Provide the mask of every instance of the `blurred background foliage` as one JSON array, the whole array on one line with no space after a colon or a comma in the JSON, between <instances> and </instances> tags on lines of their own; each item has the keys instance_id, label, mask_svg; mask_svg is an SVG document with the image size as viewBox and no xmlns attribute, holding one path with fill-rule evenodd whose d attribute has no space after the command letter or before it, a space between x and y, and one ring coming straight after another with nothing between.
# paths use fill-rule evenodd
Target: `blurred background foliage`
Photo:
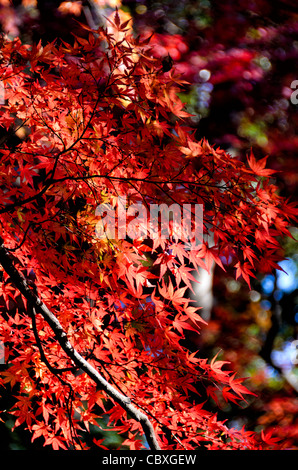
<instances>
[{"instance_id":1,"label":"blurred background foliage","mask_svg":"<svg viewBox=\"0 0 298 470\"><path fill-rule=\"evenodd\" d=\"M269 155L268 166L278 171L274 179L282 195L296 200L298 179L296 165L298 147L297 124L297 105L293 99L293 81L298 79L298 8L295 0L240 0L236 1L204 0L157 1L141 0L98 0L62 2L58 0L0 0L0 28L11 37L20 36L24 42L52 40L56 38L71 41L72 33L82 33L79 22L95 27L103 24L118 6L124 19L131 18L135 34L153 35L151 40L155 55L162 58L170 54L177 69L189 83L181 92L181 96L192 116L191 124L195 127L198 139L205 137L211 143L242 159L252 150L258 159ZM251 292L241 280L236 281L233 272L224 272L216 268L209 280L209 288L212 300L208 313L208 326L203 328L199 339L190 338L190 347L199 348L201 356L212 357L220 351L220 358L229 361L238 374L248 378L247 386L259 396L238 407L221 402L220 418L227 419L230 425L254 430L271 429L274 436L289 440L289 447L298 449L298 280L297 227L291 229L293 237L282 241L286 259L280 266L285 270L268 275L259 276L253 281ZM41 447L37 440L32 443L25 431L10 432L14 421L9 421L7 425L1 424L1 449L37 449ZM118 448L125 437L106 431L93 436L97 439L107 438L103 443L111 448ZM211 402L208 406L217 408L217 404ZM202 300L198 289L198 304ZM1 406L5 406L6 400L2 398Z\"/></svg>"}]
</instances>

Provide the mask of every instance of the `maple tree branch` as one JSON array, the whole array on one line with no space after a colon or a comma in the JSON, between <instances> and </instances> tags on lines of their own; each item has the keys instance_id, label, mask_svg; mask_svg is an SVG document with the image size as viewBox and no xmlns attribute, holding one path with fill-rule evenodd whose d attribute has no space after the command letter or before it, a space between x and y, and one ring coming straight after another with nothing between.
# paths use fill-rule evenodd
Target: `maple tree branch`
<instances>
[{"instance_id":1,"label":"maple tree branch","mask_svg":"<svg viewBox=\"0 0 298 470\"><path fill-rule=\"evenodd\" d=\"M39 297L29 285L22 273L18 271L14 265L11 257L3 242L3 240L0 236L0 263L15 285L20 292L35 311L41 314L53 331L57 340L64 351L77 367L81 369L102 389L132 417L141 424L150 449L161 450L152 425L147 415L132 405L130 398L122 394L114 387L90 364L83 358L71 344L64 330L56 316L52 312L42 301Z\"/></svg>"},{"instance_id":2,"label":"maple tree branch","mask_svg":"<svg viewBox=\"0 0 298 470\"><path fill-rule=\"evenodd\" d=\"M56 376L63 386L69 388L69 395L66 399L66 404L68 417L70 425L71 433L72 437L77 441L81 448L82 448L80 440L76 432L75 428L73 424L72 415L72 405L74 397L74 391L71 385L63 379L60 375L63 372L69 371L73 372L78 369L74 367L59 369L52 366L47 358L45 353L43 349L42 343L39 336L36 321L36 313L34 308L29 303L28 308L29 314L32 320L32 327L36 343L38 347L41 359L45 364L51 373Z\"/></svg>"},{"instance_id":3,"label":"maple tree branch","mask_svg":"<svg viewBox=\"0 0 298 470\"><path fill-rule=\"evenodd\" d=\"M42 343L39 336L37 327L36 322L36 313L34 308L30 305L29 309L29 313L32 320L32 327L36 343L38 347L40 355L41 360L45 363L50 372L56 376L63 384L64 385L71 386L65 382L60 376L63 372L75 372L77 369L78 371L77 367L55 368L57 367L52 366L47 358L43 348Z\"/></svg>"}]
</instances>

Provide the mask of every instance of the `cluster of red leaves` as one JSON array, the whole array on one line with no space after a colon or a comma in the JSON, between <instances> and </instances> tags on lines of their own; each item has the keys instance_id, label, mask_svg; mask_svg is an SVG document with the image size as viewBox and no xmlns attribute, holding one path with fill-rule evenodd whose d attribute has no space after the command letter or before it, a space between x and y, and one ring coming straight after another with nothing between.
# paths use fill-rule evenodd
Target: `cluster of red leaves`
<instances>
[{"instance_id":1,"label":"cluster of red leaves","mask_svg":"<svg viewBox=\"0 0 298 470\"><path fill-rule=\"evenodd\" d=\"M198 80L198 69L202 69L207 68L212 74L210 82L214 85L229 80L234 81L241 80L245 72L248 77L257 81L261 76L261 69L254 62L257 56L257 52L239 48L230 49L229 53L223 54L221 50L214 49L208 50L208 57L204 57L203 50L198 55L197 51L192 51L185 38L181 35L159 34L153 34L150 29L147 34L152 34L152 43L155 45L154 51L155 57L165 57L168 53L177 63L177 70L185 75L189 81L193 82Z\"/></svg>"},{"instance_id":2,"label":"cluster of red leaves","mask_svg":"<svg viewBox=\"0 0 298 470\"><path fill-rule=\"evenodd\" d=\"M293 206L278 195L277 188L266 178L271 173L251 155L248 166L204 141L198 142L185 122L187 115L176 93L183 83L173 70L165 74L161 62L153 58L147 41L131 36L116 14L113 26L118 38L104 30L90 31L88 40L77 37L73 45L22 46L18 40L2 42L1 79L5 86L7 104L1 108L0 124L7 134L21 135L22 139L16 146L6 137L1 149L0 174L0 197L1 236L14 257L16 267L29 279L43 301L58 318L74 347L111 383L147 414L164 449L194 449L202 446L212 449L258 449L273 444L266 439L261 442L251 431L231 429L204 408L204 401L221 395L225 401L240 402L249 392L235 373L226 369L226 363L215 358L210 362L187 350L182 344L188 329L199 331L199 309L192 306L185 293L192 279L192 270L201 267L209 269L213 261L223 268L225 261L234 264L237 277L241 275L247 282L256 270L277 268L281 255L276 236L289 235L288 227L296 212ZM27 311L28 306L15 289L10 278L2 270L0 339L5 343L7 368L1 375L1 386L11 388L15 401L11 412L16 418L16 427L24 422L35 438L41 437L54 448L85 447L77 441L77 435L91 423L97 426L100 416L109 416L109 426L128 436L124 443L133 449L144 446L141 424L132 419L83 373L76 369L60 347L50 328L40 316L35 316L40 343L51 369L42 359ZM213 247L204 240L199 250L187 250L182 243L157 237L153 245L147 240L99 239L96 235L96 207L103 202L116 206L117 196L126 195L128 205L139 201L148 206L152 203L204 204L204 234L212 234Z\"/></svg>"},{"instance_id":3,"label":"cluster of red leaves","mask_svg":"<svg viewBox=\"0 0 298 470\"><path fill-rule=\"evenodd\" d=\"M283 439L283 441L288 440L289 442L289 448L297 449L298 435L298 402L297 398L287 397L276 397L265 406L265 412L263 416L259 418L259 424L260 424L268 429L267 433L267 437L270 436L277 441Z\"/></svg>"}]
</instances>

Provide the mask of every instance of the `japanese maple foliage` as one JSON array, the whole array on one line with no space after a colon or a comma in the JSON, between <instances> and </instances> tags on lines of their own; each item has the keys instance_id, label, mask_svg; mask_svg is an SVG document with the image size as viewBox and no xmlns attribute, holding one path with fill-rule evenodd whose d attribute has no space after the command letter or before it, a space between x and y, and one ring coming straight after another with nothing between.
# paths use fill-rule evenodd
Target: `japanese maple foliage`
<instances>
[{"instance_id":1,"label":"japanese maple foliage","mask_svg":"<svg viewBox=\"0 0 298 470\"><path fill-rule=\"evenodd\" d=\"M0 160L1 280L0 306L1 310L0 337L5 346L7 368L1 372L1 390L10 390L14 398L9 412L16 418L15 427L24 424L32 433L32 439L43 437L44 443L56 449L87 448L80 438L83 429L88 431L90 423L99 427L99 417L108 416L108 426L127 437L123 443L132 449L145 448L143 415L150 421L159 448L166 449L245 449L284 448L287 444L248 431L230 428L207 409L208 398L239 403L251 393L225 361L201 359L200 352L190 352L182 343L190 328L198 333L204 322L186 294L198 266L208 270L214 261L223 269L226 263L235 267L235 277L241 276L248 282L259 271L275 269L283 256L278 241L280 236L290 235L288 228L295 218L296 208L280 196L270 177L273 172L265 168L265 160L256 162L252 153L246 165L205 141L196 141L193 131L187 124L187 115L177 93L183 82L173 68L167 71L160 60L153 58L149 40L135 39L116 13L112 33L105 30L89 31L88 39L76 37L73 44L25 46L18 40L3 39L1 45L1 79L5 87L6 104L0 109L0 122L3 134ZM125 195L128 206L140 201L148 209L151 203L204 204L204 234L214 241L209 247L206 236L199 249L189 250L175 238L135 239L99 238L96 233L97 205L105 203L115 207L119 196ZM101 389L85 363L89 364L111 387ZM52 324L43 313L41 303L53 318ZM94 446L104 447L105 442L94 440ZM72 349L64 347L65 335ZM134 410L142 411L140 420Z\"/></svg>"}]
</instances>

